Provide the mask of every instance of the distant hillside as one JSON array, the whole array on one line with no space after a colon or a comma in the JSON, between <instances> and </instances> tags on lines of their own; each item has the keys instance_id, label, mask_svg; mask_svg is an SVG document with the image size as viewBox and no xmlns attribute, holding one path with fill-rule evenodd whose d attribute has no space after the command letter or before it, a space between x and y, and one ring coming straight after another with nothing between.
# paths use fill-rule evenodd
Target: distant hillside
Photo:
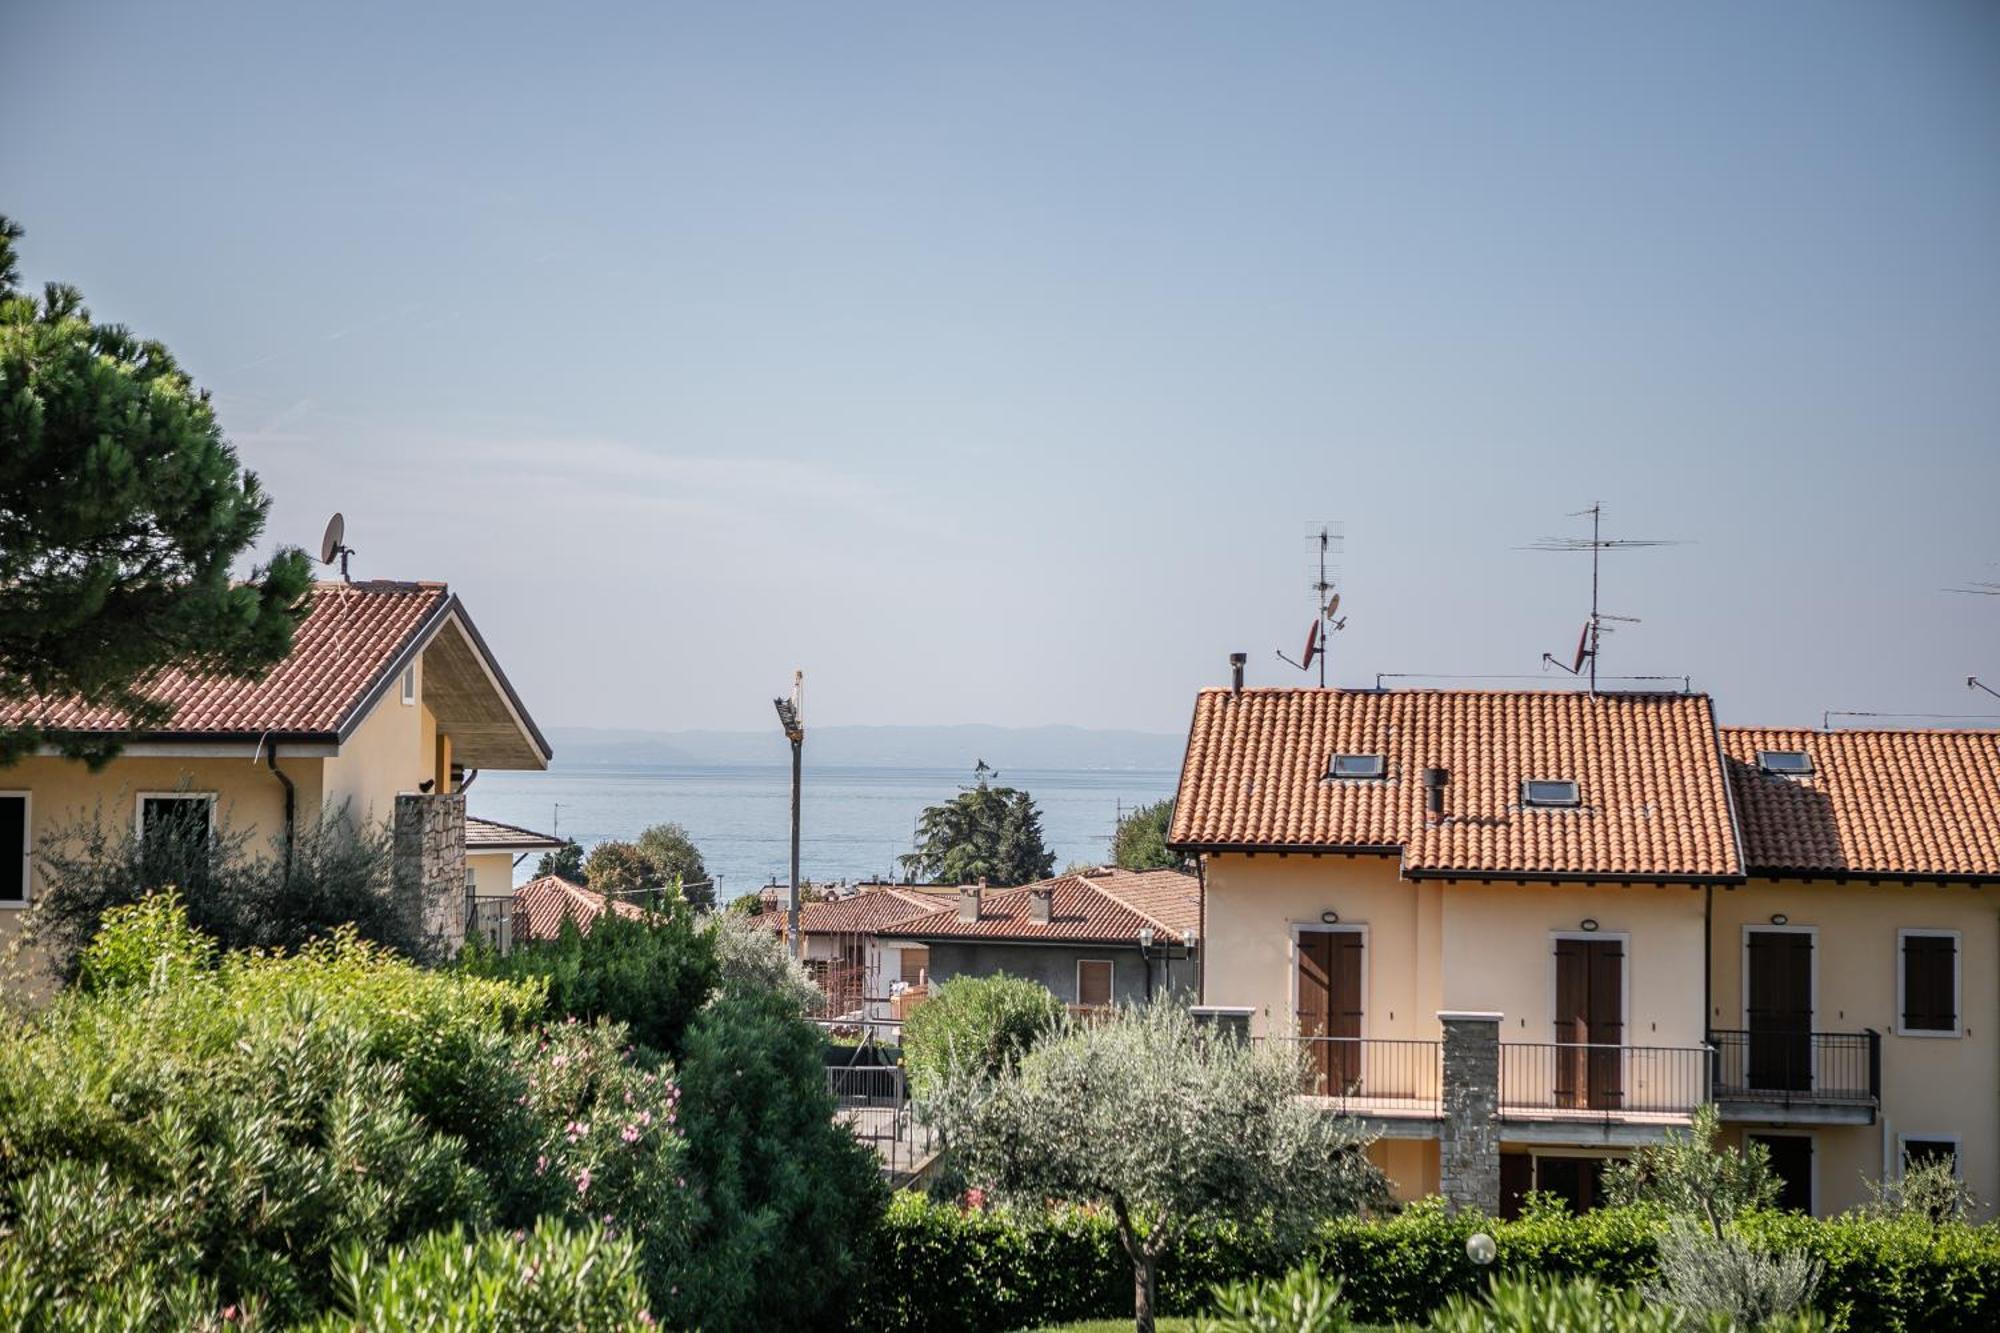
<instances>
[{"instance_id":1,"label":"distant hillside","mask_svg":"<svg viewBox=\"0 0 2000 1333\"><path fill-rule=\"evenodd\" d=\"M1124 770L1171 771L1180 767L1185 739L1180 735L1058 726L1015 728L972 724L946 727L894 726L833 726L810 729L805 753L811 766L952 769L970 770L981 758L1004 774L1011 769ZM763 765L789 763L789 747L776 728L755 732L703 731L654 732L588 728L552 728L549 734L560 765L634 764L678 766Z\"/></svg>"}]
</instances>

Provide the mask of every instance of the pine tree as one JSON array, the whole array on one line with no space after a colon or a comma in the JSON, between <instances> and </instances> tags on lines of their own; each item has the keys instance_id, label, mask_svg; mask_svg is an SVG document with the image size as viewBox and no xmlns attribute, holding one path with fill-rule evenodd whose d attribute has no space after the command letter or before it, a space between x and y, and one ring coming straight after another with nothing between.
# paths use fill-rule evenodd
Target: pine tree
<instances>
[{"instance_id":1,"label":"pine tree","mask_svg":"<svg viewBox=\"0 0 2000 1333\"><path fill-rule=\"evenodd\" d=\"M971 883L983 880L997 887L1022 885L1048 878L1054 873L1054 858L1043 842L1040 814L1027 791L989 785L983 762L975 772L975 784L947 803L927 808L919 817L915 849L899 859L907 874L945 883Z\"/></svg>"},{"instance_id":2,"label":"pine tree","mask_svg":"<svg viewBox=\"0 0 2000 1333\"><path fill-rule=\"evenodd\" d=\"M121 711L134 729L167 724L172 709L147 694L147 683L168 667L253 678L286 656L312 580L305 554L287 548L246 580L232 580L231 568L263 531L270 501L225 440L207 393L197 388L160 342L140 338L121 326L95 323L76 288L51 282L39 298L19 289L15 246L22 229L0 216L0 709L32 717L38 700L72 698ZM53 735L32 720L0 725L0 766L46 742L100 764L117 752L117 741Z\"/></svg>"}]
</instances>

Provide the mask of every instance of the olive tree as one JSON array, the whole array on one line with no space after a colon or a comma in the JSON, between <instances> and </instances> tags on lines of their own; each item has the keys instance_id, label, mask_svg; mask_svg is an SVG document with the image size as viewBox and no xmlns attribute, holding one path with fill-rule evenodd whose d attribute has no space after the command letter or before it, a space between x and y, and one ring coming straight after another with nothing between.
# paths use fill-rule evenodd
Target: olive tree
<instances>
[{"instance_id":1,"label":"olive tree","mask_svg":"<svg viewBox=\"0 0 2000 1333\"><path fill-rule=\"evenodd\" d=\"M1040 1043L992 1078L963 1080L958 1095L939 1098L957 1164L968 1180L1002 1202L1040 1209L1052 1200L1100 1206L1109 1212L1133 1270L1135 1327L1141 1333L1153 1330L1159 1263L1191 1226L1231 1218L1268 1225L1281 1245L1298 1249L1315 1221L1386 1198L1385 1180L1364 1154L1369 1139L1356 1125L1300 1098L1304 1068L1289 1046L1253 1045L1196 1023L1186 1010L1166 999L1098 1023L1073 1025Z\"/></svg>"}]
</instances>

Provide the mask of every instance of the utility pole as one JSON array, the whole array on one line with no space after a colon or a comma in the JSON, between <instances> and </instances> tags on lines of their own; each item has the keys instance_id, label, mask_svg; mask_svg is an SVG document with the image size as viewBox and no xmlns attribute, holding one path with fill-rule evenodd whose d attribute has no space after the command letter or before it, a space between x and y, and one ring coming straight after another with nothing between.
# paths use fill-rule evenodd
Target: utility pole
<instances>
[{"instance_id":1,"label":"utility pole","mask_svg":"<svg viewBox=\"0 0 2000 1333\"><path fill-rule=\"evenodd\" d=\"M787 941L795 957L803 960L803 943L800 937L800 855L803 724L802 716L803 694L803 670L795 670L791 698L774 700L775 708L792 750L790 865L790 881L787 908Z\"/></svg>"}]
</instances>

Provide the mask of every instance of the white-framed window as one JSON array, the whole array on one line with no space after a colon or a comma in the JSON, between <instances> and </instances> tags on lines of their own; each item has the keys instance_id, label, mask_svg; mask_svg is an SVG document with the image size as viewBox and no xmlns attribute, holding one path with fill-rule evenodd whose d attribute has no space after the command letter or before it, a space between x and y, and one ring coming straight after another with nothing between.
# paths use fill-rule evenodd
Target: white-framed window
<instances>
[{"instance_id":1,"label":"white-framed window","mask_svg":"<svg viewBox=\"0 0 2000 1333\"><path fill-rule=\"evenodd\" d=\"M1896 1031L1899 1036L1956 1038L1962 1035L1960 936L1956 930L1910 928L1898 930Z\"/></svg>"},{"instance_id":2,"label":"white-framed window","mask_svg":"<svg viewBox=\"0 0 2000 1333\"><path fill-rule=\"evenodd\" d=\"M213 831L216 794L212 792L171 791L167 792L141 792L136 795L135 832L140 839L171 829L206 838Z\"/></svg>"},{"instance_id":3,"label":"white-framed window","mask_svg":"<svg viewBox=\"0 0 2000 1333\"><path fill-rule=\"evenodd\" d=\"M1386 755L1377 754L1337 753L1332 756L1326 776L1332 779L1359 780L1375 780L1387 777Z\"/></svg>"},{"instance_id":4,"label":"white-framed window","mask_svg":"<svg viewBox=\"0 0 2000 1333\"><path fill-rule=\"evenodd\" d=\"M1076 965L1076 1002L1079 1007L1092 1008L1108 1007L1112 1002L1116 966L1111 959L1079 959Z\"/></svg>"},{"instance_id":5,"label":"white-framed window","mask_svg":"<svg viewBox=\"0 0 2000 1333\"><path fill-rule=\"evenodd\" d=\"M31 794L25 791L0 791L0 905L20 905L28 902L32 850L31 839Z\"/></svg>"},{"instance_id":6,"label":"white-framed window","mask_svg":"<svg viewBox=\"0 0 2000 1333\"><path fill-rule=\"evenodd\" d=\"M1521 788L1521 801L1524 806L1535 807L1575 807L1580 805L1580 790L1577 781L1565 779L1530 779L1523 782Z\"/></svg>"},{"instance_id":7,"label":"white-framed window","mask_svg":"<svg viewBox=\"0 0 2000 1333\"><path fill-rule=\"evenodd\" d=\"M1963 1177L1959 1139L1956 1135L1933 1134L1898 1134L1899 1146L1897 1165L1899 1175L1915 1165L1927 1160L1943 1159L1949 1162L1954 1176Z\"/></svg>"},{"instance_id":8,"label":"white-framed window","mask_svg":"<svg viewBox=\"0 0 2000 1333\"><path fill-rule=\"evenodd\" d=\"M417 700L416 665L413 661L403 671L400 681L400 702L406 706L413 706Z\"/></svg>"},{"instance_id":9,"label":"white-framed window","mask_svg":"<svg viewBox=\"0 0 2000 1333\"><path fill-rule=\"evenodd\" d=\"M1811 776L1814 770L1810 755L1803 751L1759 750L1757 754L1758 767L1764 774L1782 776Z\"/></svg>"}]
</instances>

